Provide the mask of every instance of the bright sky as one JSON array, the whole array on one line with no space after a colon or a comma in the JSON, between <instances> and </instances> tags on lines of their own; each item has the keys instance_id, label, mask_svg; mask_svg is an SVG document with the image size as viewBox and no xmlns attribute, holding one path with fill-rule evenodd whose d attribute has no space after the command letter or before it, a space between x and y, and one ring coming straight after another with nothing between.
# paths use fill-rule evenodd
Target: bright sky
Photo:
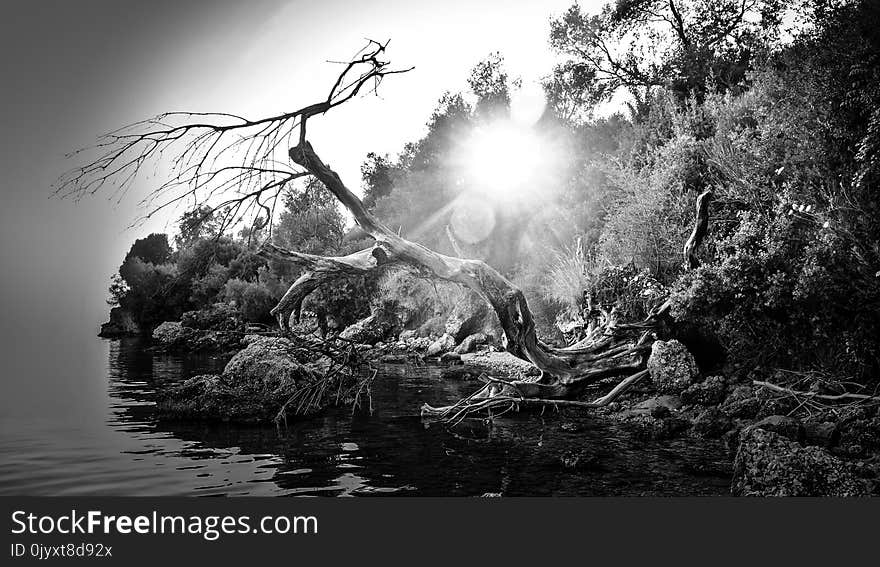
<instances>
[{"instance_id":1,"label":"bright sky","mask_svg":"<svg viewBox=\"0 0 880 567\"><path fill-rule=\"evenodd\" d=\"M496 50L502 52L512 74L533 82L549 72L553 60L547 45L550 16L567 8L573 0L552 0L541 2L514 0L419 2L384 0L358 3L333 0L319 3L290 3L264 14L265 21L246 30L234 25L230 33L213 35L210 50L196 49L189 53L200 61L179 61L177 73L185 77L186 69L202 65L223 71L211 73L208 82L183 91L163 93L164 105L184 104L187 108L235 108L256 115L298 107L322 98L339 69L326 60L345 60L369 38L383 40L392 39L388 55L398 67L417 67L410 74L388 78L378 98L372 97L348 104L314 123L310 132L311 139L324 158L330 161L350 186L359 185L359 167L368 151L397 152L405 141L416 139L423 133L426 121L443 91L465 89L468 72L479 60Z\"/></svg>"},{"instance_id":2,"label":"bright sky","mask_svg":"<svg viewBox=\"0 0 880 567\"><path fill-rule=\"evenodd\" d=\"M227 111L256 117L300 107L323 98L339 69L325 61L346 59L364 44L364 37L391 41L388 55L396 65L417 67L412 73L388 78L378 97L354 101L310 123L310 141L351 187L360 188L359 168L368 151L395 153L424 133L426 121L443 91L464 89L470 68L493 51L502 51L511 74L533 82L550 71L552 58L548 48L549 19L566 9L573 0L446 0L442 1L360 0L212 2L81 0L6 2L0 29L0 62L4 84L0 114L4 207L0 207L4 269L2 292L4 311L50 324L63 319L94 328L106 315L106 286L133 240L154 231L168 231L167 218L133 230L124 230L135 216L134 198L117 206L99 197L77 203L47 199L51 183L72 164L63 159L64 153L94 141L96 134L168 110ZM592 10L601 0L580 2ZM148 179L140 190L157 181Z\"/></svg>"}]
</instances>

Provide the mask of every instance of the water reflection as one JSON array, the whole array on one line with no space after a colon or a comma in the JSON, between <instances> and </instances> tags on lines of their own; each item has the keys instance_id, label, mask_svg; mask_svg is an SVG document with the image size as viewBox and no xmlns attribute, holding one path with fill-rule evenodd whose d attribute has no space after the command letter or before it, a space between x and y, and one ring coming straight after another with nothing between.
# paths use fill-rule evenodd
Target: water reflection
<instances>
[{"instance_id":1,"label":"water reflection","mask_svg":"<svg viewBox=\"0 0 880 567\"><path fill-rule=\"evenodd\" d=\"M189 486L192 494L277 494L345 496L382 494L477 495L492 491L512 495L702 494L721 494L727 490L726 459L718 446L694 446L687 442L651 443L630 430L575 414L560 416L521 415L499 421L490 428L476 421L449 431L437 425L425 426L418 415L418 407L426 400L439 403L455 400L474 385L440 380L433 369L386 366L373 389L374 414L329 411L326 415L293 424L288 428L157 422L152 410L156 385L201 373L219 371L226 360L200 356L179 357L149 353L137 340L116 341L110 351L110 425L142 445L124 452L135 461L167 459L184 486ZM586 454L587 471L569 472L560 465L560 454L573 449ZM695 475L694 470L713 470L709 476Z\"/></svg>"},{"instance_id":2,"label":"water reflection","mask_svg":"<svg viewBox=\"0 0 880 567\"><path fill-rule=\"evenodd\" d=\"M444 495L477 496L489 492L511 495L640 495L726 494L729 478L729 463L720 446L683 441L659 443L646 440L636 431L590 418L576 412L543 417L535 413L505 416L490 427L478 422L466 422L452 432L438 425L426 426L417 413L422 402L448 403L473 390L474 384L440 380L435 369L384 366L373 388L373 414L330 411L319 417L291 423L289 429L221 424L158 422L153 410L157 386L202 373L220 372L227 360L209 356L176 356L150 352L142 339L95 342L95 349L105 349L104 359L75 373L74 366L59 360L59 372L44 378L49 387L59 380L74 380L79 385L66 413L35 411L31 417L0 415L0 494L59 495L318 495L336 496L403 495ZM566 451L579 451L586 465L576 472L561 467L560 455ZM105 381L101 389L92 388L98 378Z\"/></svg>"}]
</instances>

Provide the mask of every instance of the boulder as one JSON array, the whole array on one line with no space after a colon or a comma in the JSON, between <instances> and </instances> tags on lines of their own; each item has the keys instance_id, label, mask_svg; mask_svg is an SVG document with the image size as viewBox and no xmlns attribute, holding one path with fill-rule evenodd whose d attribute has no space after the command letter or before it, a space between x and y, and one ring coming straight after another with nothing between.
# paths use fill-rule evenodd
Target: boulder
<instances>
[{"instance_id":1,"label":"boulder","mask_svg":"<svg viewBox=\"0 0 880 567\"><path fill-rule=\"evenodd\" d=\"M110 320L102 325L99 334L100 337L109 338L125 336L133 336L141 334L142 331L139 326L134 320L130 312L120 307L115 307L110 310Z\"/></svg>"},{"instance_id":2,"label":"boulder","mask_svg":"<svg viewBox=\"0 0 880 567\"><path fill-rule=\"evenodd\" d=\"M510 379L522 379L528 376L535 376L540 375L540 370L528 361L516 357L508 352L481 351L476 353L462 355L463 363L477 372L484 372L491 376Z\"/></svg>"},{"instance_id":3,"label":"boulder","mask_svg":"<svg viewBox=\"0 0 880 567\"><path fill-rule=\"evenodd\" d=\"M426 352L427 357L437 356L450 350L455 346L455 340L450 334L444 334L443 336L431 343Z\"/></svg>"},{"instance_id":4,"label":"boulder","mask_svg":"<svg viewBox=\"0 0 880 567\"><path fill-rule=\"evenodd\" d=\"M484 325L484 320L489 314L489 307L484 299L475 292L468 290L460 301L456 304L445 323L445 333L452 336L456 344L468 336L480 330Z\"/></svg>"},{"instance_id":5,"label":"boulder","mask_svg":"<svg viewBox=\"0 0 880 567\"><path fill-rule=\"evenodd\" d=\"M774 415L762 419L751 426L752 427L759 428L776 433L792 441L802 443L805 438L805 430L803 424L798 420L789 416Z\"/></svg>"},{"instance_id":6,"label":"boulder","mask_svg":"<svg viewBox=\"0 0 880 567\"><path fill-rule=\"evenodd\" d=\"M654 417L665 417L680 409L682 405L681 398L671 395L660 395L643 401L636 404L627 412L627 416L644 415L650 415Z\"/></svg>"},{"instance_id":7,"label":"boulder","mask_svg":"<svg viewBox=\"0 0 880 567\"><path fill-rule=\"evenodd\" d=\"M427 320L418 329L417 333L419 338L429 338L441 336L445 333L445 326L442 318L438 316Z\"/></svg>"},{"instance_id":8,"label":"boulder","mask_svg":"<svg viewBox=\"0 0 880 567\"><path fill-rule=\"evenodd\" d=\"M231 359L220 376L212 375L196 376L160 394L157 404L157 410L161 417L244 422L269 422L276 416L287 400L301 388L320 379L320 361L304 364L295 359L295 347L287 338L263 337L253 341Z\"/></svg>"},{"instance_id":9,"label":"boulder","mask_svg":"<svg viewBox=\"0 0 880 567\"><path fill-rule=\"evenodd\" d=\"M373 345L389 336L397 325L394 315L381 310L376 310L369 316L351 325L341 332L339 336L342 338L356 343Z\"/></svg>"},{"instance_id":10,"label":"boulder","mask_svg":"<svg viewBox=\"0 0 880 567\"><path fill-rule=\"evenodd\" d=\"M761 400L757 397L754 389L750 386L746 385L736 387L719 408L724 414L731 418L748 419L755 418L761 407Z\"/></svg>"},{"instance_id":11,"label":"boulder","mask_svg":"<svg viewBox=\"0 0 880 567\"><path fill-rule=\"evenodd\" d=\"M475 333L468 336L455 348L455 352L459 354L464 354L472 352L476 349L477 346L485 344L488 342L487 336L483 333Z\"/></svg>"},{"instance_id":12,"label":"boulder","mask_svg":"<svg viewBox=\"0 0 880 567\"><path fill-rule=\"evenodd\" d=\"M714 405L722 402L726 394L725 379L721 376L709 376L703 382L692 384L681 393L681 399L683 403L690 405Z\"/></svg>"},{"instance_id":13,"label":"boulder","mask_svg":"<svg viewBox=\"0 0 880 567\"><path fill-rule=\"evenodd\" d=\"M821 496L844 497L871 495L871 486L867 481L856 476L852 466L818 447L804 447L774 432L751 426L742 432L734 464L732 494L739 496Z\"/></svg>"},{"instance_id":14,"label":"boulder","mask_svg":"<svg viewBox=\"0 0 880 567\"><path fill-rule=\"evenodd\" d=\"M669 341L657 341L653 344L651 354L648 360L647 367L649 371L654 385L659 392L674 394L680 393L690 386L700 374L694 358L682 343L676 340Z\"/></svg>"},{"instance_id":15,"label":"boulder","mask_svg":"<svg viewBox=\"0 0 880 567\"><path fill-rule=\"evenodd\" d=\"M216 303L211 306L204 309L185 312L181 317L181 326L188 328L202 330L229 331L243 331L245 327L244 321L237 309L230 305L225 303Z\"/></svg>"},{"instance_id":16,"label":"boulder","mask_svg":"<svg viewBox=\"0 0 880 567\"><path fill-rule=\"evenodd\" d=\"M829 421L808 421L804 423L804 430L805 444L820 446L818 447L833 448L840 444L841 434L836 423Z\"/></svg>"},{"instance_id":17,"label":"boulder","mask_svg":"<svg viewBox=\"0 0 880 567\"><path fill-rule=\"evenodd\" d=\"M188 341L198 334L196 330L182 326L180 322L174 321L167 321L162 323L153 330L152 337L161 347L168 348L186 347Z\"/></svg>"},{"instance_id":18,"label":"boulder","mask_svg":"<svg viewBox=\"0 0 880 567\"><path fill-rule=\"evenodd\" d=\"M184 326L179 322L168 321L161 324L153 331L152 336L155 348L162 350L207 351L231 351L239 348L242 339L240 333L227 331L200 330Z\"/></svg>"},{"instance_id":19,"label":"boulder","mask_svg":"<svg viewBox=\"0 0 880 567\"><path fill-rule=\"evenodd\" d=\"M418 330L405 330L399 334L399 341L407 342L418 338Z\"/></svg>"},{"instance_id":20,"label":"boulder","mask_svg":"<svg viewBox=\"0 0 880 567\"><path fill-rule=\"evenodd\" d=\"M880 448L880 412L873 414L869 412L867 408L853 411L852 415L846 417L839 422L839 430L841 434L840 444L851 454L859 454L867 450L875 450Z\"/></svg>"},{"instance_id":21,"label":"boulder","mask_svg":"<svg viewBox=\"0 0 880 567\"><path fill-rule=\"evenodd\" d=\"M713 407L709 407L697 416L693 423L693 432L699 436L709 438L721 438L732 426L732 421L717 408Z\"/></svg>"},{"instance_id":22,"label":"boulder","mask_svg":"<svg viewBox=\"0 0 880 567\"><path fill-rule=\"evenodd\" d=\"M302 365L297 362L296 358L298 349L289 339L277 337L263 337L257 340L251 341L249 345L234 356L229 361L224 369L223 375L230 377L233 381L243 383L260 383L271 387L275 387L300 377Z\"/></svg>"},{"instance_id":23,"label":"boulder","mask_svg":"<svg viewBox=\"0 0 880 567\"><path fill-rule=\"evenodd\" d=\"M428 349L433 342L430 338L420 338L414 339L408 343L408 349L415 351L424 351Z\"/></svg>"}]
</instances>

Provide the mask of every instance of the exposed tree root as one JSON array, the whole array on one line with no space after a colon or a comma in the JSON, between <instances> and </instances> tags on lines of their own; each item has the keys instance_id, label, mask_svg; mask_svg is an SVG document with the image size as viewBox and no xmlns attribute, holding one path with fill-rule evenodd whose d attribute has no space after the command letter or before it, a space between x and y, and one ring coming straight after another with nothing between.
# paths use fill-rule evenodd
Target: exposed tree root
<instances>
[{"instance_id":1,"label":"exposed tree root","mask_svg":"<svg viewBox=\"0 0 880 567\"><path fill-rule=\"evenodd\" d=\"M249 214L255 221L261 210L270 219L276 202L288 184L309 174L319 180L353 216L359 227L376 241L372 247L346 256L326 257L289 251L266 242L260 249L261 256L298 265L304 270L272 312L283 332L298 320L304 297L323 285L331 285L338 277L370 273L394 265L408 266L424 276L461 284L475 291L493 307L503 330L506 350L536 366L542 373L536 380L502 383L495 380L456 407L455 417L502 406L561 404L582 394L587 386L613 376L623 379L617 388L595 402L576 402L581 408L607 403L644 375L647 357L653 341L665 331L670 301L658 307L641 323L620 323L615 312L602 312L585 338L570 347L556 348L542 343L536 336L534 320L523 292L499 272L483 261L443 255L404 238L381 223L317 154L306 137L307 120L338 107L364 91L377 88L385 77L409 70L393 70L383 58L387 44L371 41L344 67L325 99L294 111L255 120L226 113L167 113L112 132L99 139L97 159L62 178L57 192L76 196L92 193L111 180L122 181L118 189L123 192L147 160L161 158L164 152L174 152L169 179L147 195L143 205L153 207L147 217L182 201L235 191L232 197L221 199L210 208L211 212L224 211L222 229ZM698 265L695 254L707 230L709 191L697 198L697 219L684 250L686 267ZM318 387L294 403L310 407L327 394ZM517 220L510 218L505 228L513 237L518 230ZM282 154L288 148L290 164Z\"/></svg>"},{"instance_id":2,"label":"exposed tree root","mask_svg":"<svg viewBox=\"0 0 880 567\"><path fill-rule=\"evenodd\" d=\"M418 270L428 276L464 285L480 294L494 309L504 331L506 349L516 356L534 364L542 373L537 379L508 382L493 379L479 391L451 406L436 408L426 405L421 409L424 415L455 422L477 412L497 410L504 412L526 405L561 405L590 408L606 405L647 374L645 366L652 344L668 318L669 301L658 306L644 321L636 323L619 323L615 312L602 314L601 320L584 339L573 345L561 348L548 346L537 339L532 315L522 291L485 262L443 255L403 238L380 223L342 182L338 175L320 159L309 142L303 141L289 152L291 159L321 181L351 213L360 227L377 241L372 247L344 257L322 257L288 251L270 244L264 245L259 253L265 257L295 263L306 270L272 311L282 328L298 310L304 297L319 286L343 275L362 274L394 264L403 264ZM695 252L707 230L708 202L712 194L707 191L698 197L695 228L685 247L685 265L695 266ZM610 393L592 402L572 401L589 385L604 379L619 376L625 377Z\"/></svg>"},{"instance_id":3,"label":"exposed tree root","mask_svg":"<svg viewBox=\"0 0 880 567\"><path fill-rule=\"evenodd\" d=\"M468 399L467 413L514 403L521 405L540 403L526 400L560 400L574 398L587 386L608 377L631 376L643 371L655 334L665 315L665 309L659 309L640 323L619 324L615 313L606 314L588 337L569 348L548 347L537 339L534 322L523 292L485 262L443 255L403 238L380 223L342 182L338 175L322 161L307 141L289 150L291 159L317 177L352 214L362 229L377 240L373 247L344 257L331 258L291 252L270 244L264 245L260 252L263 256L294 263L306 269L273 311L282 326L296 310L305 295L320 285L342 275L361 274L393 264L405 264L433 277L465 285L480 294L495 310L505 334L505 346L509 352L534 364L542 373L536 380L512 382L501 388L490 385ZM428 407L425 413L444 413L445 409ZM614 390L615 397L624 390Z\"/></svg>"},{"instance_id":4,"label":"exposed tree root","mask_svg":"<svg viewBox=\"0 0 880 567\"><path fill-rule=\"evenodd\" d=\"M823 394L816 392L804 391L800 391L773 384L769 382L754 380L753 384L764 387L774 391L794 396L801 399L815 399L834 402L875 402L880 403L880 396L854 393L830 394Z\"/></svg>"},{"instance_id":5,"label":"exposed tree root","mask_svg":"<svg viewBox=\"0 0 880 567\"><path fill-rule=\"evenodd\" d=\"M452 423L456 423L467 417L479 412L498 410L502 413L525 406L573 407L587 409L605 407L649 374L647 370L641 370L621 381L607 394L593 401L584 401L561 399L549 399L533 397L526 397L520 389L525 383L521 382L506 382L495 379L473 394L449 406L435 407L425 404L421 408L422 416L435 418Z\"/></svg>"}]
</instances>

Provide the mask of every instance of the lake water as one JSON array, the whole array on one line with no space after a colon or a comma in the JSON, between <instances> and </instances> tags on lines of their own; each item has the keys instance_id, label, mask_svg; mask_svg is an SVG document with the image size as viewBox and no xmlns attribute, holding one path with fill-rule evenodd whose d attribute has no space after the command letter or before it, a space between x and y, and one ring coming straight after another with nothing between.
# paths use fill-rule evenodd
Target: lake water
<instances>
[{"instance_id":1,"label":"lake water","mask_svg":"<svg viewBox=\"0 0 880 567\"><path fill-rule=\"evenodd\" d=\"M5 405L0 420L0 495L298 495L365 496L369 495L476 496L489 492L507 495L727 495L730 465L720 445L685 439L661 442L647 440L632 428L599 420L579 411L509 414L490 426L475 420L450 430L438 424L426 425L418 415L421 403L446 404L475 389L473 383L439 380L437 369L384 365L373 384L373 413L336 409L285 428L160 422L155 418L153 402L157 384L223 369L225 359L201 355L172 355L152 353L145 339L94 340L74 359L42 362L56 370L52 380L34 381L31 393ZM585 470L570 471L559 463L565 451L579 451L590 464Z\"/></svg>"}]
</instances>

